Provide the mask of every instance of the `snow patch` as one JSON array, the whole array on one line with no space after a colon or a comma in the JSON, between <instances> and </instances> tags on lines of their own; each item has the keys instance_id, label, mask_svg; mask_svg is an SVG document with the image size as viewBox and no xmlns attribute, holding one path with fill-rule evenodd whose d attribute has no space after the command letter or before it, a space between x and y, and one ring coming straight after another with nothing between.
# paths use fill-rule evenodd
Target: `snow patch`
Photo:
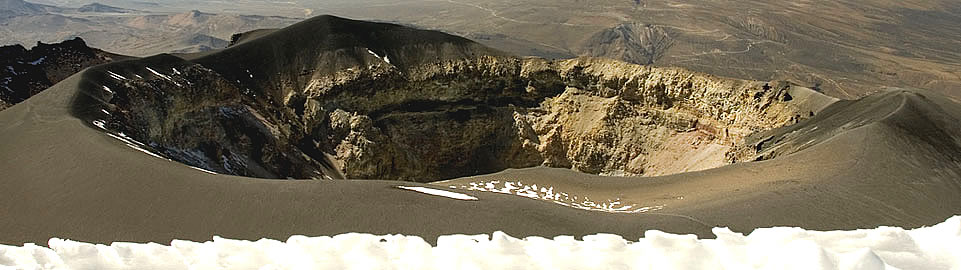
<instances>
[{"instance_id":1,"label":"snow patch","mask_svg":"<svg viewBox=\"0 0 961 270\"><path fill-rule=\"evenodd\" d=\"M6 68L8 71L14 75L21 75L11 66L6 66Z\"/></svg>"},{"instance_id":2,"label":"snow patch","mask_svg":"<svg viewBox=\"0 0 961 270\"><path fill-rule=\"evenodd\" d=\"M120 81L127 80L127 78L111 71L107 71L108 75L114 79Z\"/></svg>"},{"instance_id":3,"label":"snow patch","mask_svg":"<svg viewBox=\"0 0 961 270\"><path fill-rule=\"evenodd\" d=\"M105 86L102 86L102 89L107 92L111 94L115 93L113 92L115 91L112 91L109 87Z\"/></svg>"},{"instance_id":4,"label":"snow patch","mask_svg":"<svg viewBox=\"0 0 961 270\"><path fill-rule=\"evenodd\" d=\"M386 55L384 56L383 57L378 54L374 52L368 48L367 51L370 54L376 57L377 58L381 59L386 62L386 63L391 64L390 60L389 59Z\"/></svg>"},{"instance_id":5,"label":"snow patch","mask_svg":"<svg viewBox=\"0 0 961 270\"><path fill-rule=\"evenodd\" d=\"M46 247L28 243L21 247L0 245L0 268L8 269L957 269L961 268L961 217L956 216L936 226L910 230L888 227L866 230L821 232L792 228L775 228L759 229L746 236L724 228L714 228L717 239L699 239L692 235L676 235L654 230L646 232L644 237L631 242L618 235L606 234L588 235L579 240L571 236L514 238L502 232L477 235L448 235L439 237L434 247L418 236L347 233L331 237L290 236L286 241L263 239L255 241L225 239L217 236L203 243L175 240L168 245L116 242L109 245L84 243L56 238L49 239Z\"/></svg>"},{"instance_id":6,"label":"snow patch","mask_svg":"<svg viewBox=\"0 0 961 270\"><path fill-rule=\"evenodd\" d=\"M114 134L109 131L106 126L107 122L104 120L97 120L91 122L96 126L101 129L107 131L106 134L107 135L124 143L129 147L157 158L163 159L169 161L173 161L169 159L164 157L145 149L146 145L140 142L133 139L122 132ZM110 113L108 111L101 109L101 113L102 112L109 115Z\"/></svg>"},{"instance_id":7,"label":"snow patch","mask_svg":"<svg viewBox=\"0 0 961 270\"><path fill-rule=\"evenodd\" d=\"M478 198L465 194L436 189L424 187L415 187L401 186L397 186L397 188L414 191L426 194L445 197L454 199L463 200L478 200Z\"/></svg>"},{"instance_id":8,"label":"snow patch","mask_svg":"<svg viewBox=\"0 0 961 270\"><path fill-rule=\"evenodd\" d=\"M528 185L521 182L493 180L495 181L477 182L471 182L466 185L456 186L449 186L452 188L499 193L550 201L561 205L584 210L599 211L617 213L642 213L664 209L665 205L643 206L639 206L636 204L629 204L622 202L620 198L605 198L601 200L593 200L589 197L585 196L581 196L557 190L552 186L548 186Z\"/></svg>"},{"instance_id":9,"label":"snow patch","mask_svg":"<svg viewBox=\"0 0 961 270\"><path fill-rule=\"evenodd\" d=\"M149 67L145 67L148 71L155 75L173 83L179 87L182 87L182 85L174 80L173 79L173 78L167 75L160 73L153 69Z\"/></svg>"},{"instance_id":10,"label":"snow patch","mask_svg":"<svg viewBox=\"0 0 961 270\"><path fill-rule=\"evenodd\" d=\"M46 56L43 56L37 60L30 62L28 62L28 64L33 65L38 65L42 63L46 58Z\"/></svg>"},{"instance_id":11,"label":"snow patch","mask_svg":"<svg viewBox=\"0 0 961 270\"><path fill-rule=\"evenodd\" d=\"M218 174L215 172L200 168L192 166L187 166L193 169L201 171L209 174L216 175Z\"/></svg>"},{"instance_id":12,"label":"snow patch","mask_svg":"<svg viewBox=\"0 0 961 270\"><path fill-rule=\"evenodd\" d=\"M171 80L171 77L168 76L160 73L153 69L149 67L145 67L145 69L157 76L168 80Z\"/></svg>"},{"instance_id":13,"label":"snow patch","mask_svg":"<svg viewBox=\"0 0 961 270\"><path fill-rule=\"evenodd\" d=\"M107 130L106 129L106 122L103 120L95 120L91 122L93 124L101 129Z\"/></svg>"},{"instance_id":14,"label":"snow patch","mask_svg":"<svg viewBox=\"0 0 961 270\"><path fill-rule=\"evenodd\" d=\"M127 136L122 132L117 134L107 133L107 135L123 142L129 147L157 158L163 159L169 161L169 159L163 157L157 154L147 150L143 148L145 145Z\"/></svg>"}]
</instances>

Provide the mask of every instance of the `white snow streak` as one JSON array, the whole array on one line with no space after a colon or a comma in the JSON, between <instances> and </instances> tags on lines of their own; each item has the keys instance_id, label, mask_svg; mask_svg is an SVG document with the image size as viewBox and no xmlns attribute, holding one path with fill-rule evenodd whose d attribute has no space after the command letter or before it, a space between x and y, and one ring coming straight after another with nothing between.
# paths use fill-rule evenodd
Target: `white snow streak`
<instances>
[{"instance_id":1,"label":"white snow streak","mask_svg":"<svg viewBox=\"0 0 961 270\"><path fill-rule=\"evenodd\" d=\"M106 134L111 137L121 141L129 147L154 157L169 161L174 161L164 157L143 148L147 145L133 139L121 132L116 134L114 134L107 132ZM94 120L93 124L102 129L107 130L106 126L106 122L103 120ZM218 173L212 171L197 167L191 166L184 164L186 166L190 168L204 172L210 174L217 175ZM106 114L111 114L107 111L102 109L101 111ZM0 270L4 269L0 267Z\"/></svg>"},{"instance_id":2,"label":"white snow streak","mask_svg":"<svg viewBox=\"0 0 961 270\"><path fill-rule=\"evenodd\" d=\"M116 80L120 81L127 80L127 78L111 71L107 71L109 76Z\"/></svg>"},{"instance_id":3,"label":"white snow streak","mask_svg":"<svg viewBox=\"0 0 961 270\"><path fill-rule=\"evenodd\" d=\"M378 236L367 234L350 233L329 237L290 236L286 241L264 239L253 241L224 239L216 236L204 243L176 240L167 245L156 244L114 243L109 245L91 244L55 238L49 240L46 247L30 244L20 247L0 245L0 268L19 269L592 269L905 269L961 269L961 217L954 217L936 226L910 230L888 227L866 230L821 232L792 228L759 229L746 236L723 228L714 228L717 239L699 239L692 235L676 235L653 230L646 232L644 238L629 241L618 235L602 234L584 236L581 241L569 236L559 236L552 239L537 237L518 239L501 232L478 235L450 235L438 237L436 246L431 246L422 237L397 235Z\"/></svg>"},{"instance_id":4,"label":"white snow streak","mask_svg":"<svg viewBox=\"0 0 961 270\"><path fill-rule=\"evenodd\" d=\"M42 63L46 58L46 56L43 56L37 60L30 62L27 64L34 65L38 65Z\"/></svg>"},{"instance_id":5,"label":"white snow streak","mask_svg":"<svg viewBox=\"0 0 961 270\"><path fill-rule=\"evenodd\" d=\"M414 191L427 194L461 200L478 200L478 198L464 194L424 187L415 187L401 186L397 186L397 188Z\"/></svg>"},{"instance_id":6,"label":"white snow streak","mask_svg":"<svg viewBox=\"0 0 961 270\"><path fill-rule=\"evenodd\" d=\"M91 122L96 126L102 129L106 130L106 122L103 120L95 120Z\"/></svg>"},{"instance_id":7,"label":"white snow streak","mask_svg":"<svg viewBox=\"0 0 961 270\"><path fill-rule=\"evenodd\" d=\"M168 80L170 80L172 79L168 76L160 73L153 69L149 67L145 67L146 69L155 75Z\"/></svg>"},{"instance_id":8,"label":"white snow streak","mask_svg":"<svg viewBox=\"0 0 961 270\"><path fill-rule=\"evenodd\" d=\"M191 166L187 166L196 170L198 170L209 174L216 175L218 174L215 172L204 169L197 167Z\"/></svg>"},{"instance_id":9,"label":"white snow streak","mask_svg":"<svg viewBox=\"0 0 961 270\"><path fill-rule=\"evenodd\" d=\"M169 160L169 159L163 157L155 153L149 151L143 148L144 144L137 141L127 136L123 133L114 134L110 133L106 133L107 135L123 142L129 147L152 156L160 159Z\"/></svg>"},{"instance_id":10,"label":"white snow streak","mask_svg":"<svg viewBox=\"0 0 961 270\"><path fill-rule=\"evenodd\" d=\"M384 56L383 57L369 49L367 49L367 52L372 55L376 57L377 58L381 59L386 62L386 63L391 64L391 63L389 59L386 55Z\"/></svg>"},{"instance_id":11,"label":"white snow streak","mask_svg":"<svg viewBox=\"0 0 961 270\"><path fill-rule=\"evenodd\" d=\"M153 69L149 67L145 67L146 69L155 75L171 82L179 87L182 87L182 85L171 78L170 76L162 74Z\"/></svg>"}]
</instances>

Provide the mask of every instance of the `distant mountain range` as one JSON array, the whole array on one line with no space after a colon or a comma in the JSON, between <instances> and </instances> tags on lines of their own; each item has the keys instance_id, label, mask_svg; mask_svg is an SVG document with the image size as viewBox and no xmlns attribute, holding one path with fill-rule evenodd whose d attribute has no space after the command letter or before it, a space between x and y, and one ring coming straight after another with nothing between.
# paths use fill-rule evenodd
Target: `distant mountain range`
<instances>
[{"instance_id":1,"label":"distant mountain range","mask_svg":"<svg viewBox=\"0 0 961 270\"><path fill-rule=\"evenodd\" d=\"M492 47L515 54L557 59L585 56L605 57L641 64L676 66L719 75L758 80L786 80L817 89L828 95L844 98L860 97L887 87L920 87L961 99L961 67L955 59L961 59L961 7L953 0L888 1L816 0L804 2L751 0L735 1L700 0L687 2L608 0L587 1L503 0L398 1L387 4L379 0L342 0L273 2L264 0L235 1L228 5L215 1L156 0L150 3L117 1L94 4L78 0L46 0L42 5L16 0L2 0L0 10L0 44L55 42L79 36L95 47L127 55L143 56L166 52L194 52L217 48L233 34L261 28L279 28L319 12L408 25L460 35ZM282 15L290 17L248 16L236 14Z\"/></svg>"},{"instance_id":2,"label":"distant mountain range","mask_svg":"<svg viewBox=\"0 0 961 270\"><path fill-rule=\"evenodd\" d=\"M21 0L0 0L0 14L4 14L8 16L29 15L38 15L50 12L60 13L67 12L94 13L123 13L138 12L135 10L116 7L98 3L92 3L84 5L78 8L69 8L28 2Z\"/></svg>"},{"instance_id":3,"label":"distant mountain range","mask_svg":"<svg viewBox=\"0 0 961 270\"><path fill-rule=\"evenodd\" d=\"M52 11L59 11L62 9L54 6L31 3L20 0L0 0L0 18L9 16L32 15L40 14Z\"/></svg>"},{"instance_id":4,"label":"distant mountain range","mask_svg":"<svg viewBox=\"0 0 961 270\"><path fill-rule=\"evenodd\" d=\"M76 10L79 12L98 13L125 13L138 12L135 10L115 7L98 3L92 3L82 6Z\"/></svg>"},{"instance_id":5,"label":"distant mountain range","mask_svg":"<svg viewBox=\"0 0 961 270\"><path fill-rule=\"evenodd\" d=\"M276 28L285 26L297 21L298 19L283 17L216 14L194 11L175 13L163 13L118 7L97 3L88 4L77 8L70 8L39 4L17 0L1 0L0 5L0 44L33 44L39 41L50 43L80 37L93 47L101 48L124 55L145 56L170 52L191 53L226 47L228 38L233 34L263 28Z\"/></svg>"},{"instance_id":6,"label":"distant mountain range","mask_svg":"<svg viewBox=\"0 0 961 270\"><path fill-rule=\"evenodd\" d=\"M354 4L330 7L320 4L326 11L353 17L386 20L454 33L515 54L555 58L583 56L600 56L641 64L682 67L702 72L747 79L768 80L785 80L820 89L826 94L844 98L859 97L889 87L920 87L961 99L961 19L961 4L956 0L877 1L840 0L780 1L758 0L721 1L711 0L665 1L598 0L586 1L506 0L395 1L390 4L372 0L356 0ZM653 46L657 56L654 62L645 50ZM297 2L310 7L312 2Z\"/></svg>"}]
</instances>

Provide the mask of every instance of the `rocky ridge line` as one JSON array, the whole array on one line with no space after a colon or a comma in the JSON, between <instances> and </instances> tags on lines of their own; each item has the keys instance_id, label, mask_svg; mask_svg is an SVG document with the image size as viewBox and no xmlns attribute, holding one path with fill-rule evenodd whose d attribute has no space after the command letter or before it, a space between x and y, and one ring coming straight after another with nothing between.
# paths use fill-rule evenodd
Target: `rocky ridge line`
<instances>
[{"instance_id":1,"label":"rocky ridge line","mask_svg":"<svg viewBox=\"0 0 961 270\"><path fill-rule=\"evenodd\" d=\"M42 91L85 68L125 58L125 57L105 52L101 50L88 47L80 37L53 44L38 43L35 47L29 50L20 45L13 45L0 47L0 110L14 105Z\"/></svg>"}]
</instances>

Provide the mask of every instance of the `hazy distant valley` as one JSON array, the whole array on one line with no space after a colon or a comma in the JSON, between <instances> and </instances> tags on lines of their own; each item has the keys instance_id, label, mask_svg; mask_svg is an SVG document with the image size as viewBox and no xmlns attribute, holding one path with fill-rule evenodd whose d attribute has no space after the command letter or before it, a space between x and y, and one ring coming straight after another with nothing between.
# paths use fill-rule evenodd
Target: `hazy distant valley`
<instances>
[{"instance_id":1,"label":"hazy distant valley","mask_svg":"<svg viewBox=\"0 0 961 270\"><path fill-rule=\"evenodd\" d=\"M338 14L352 17L391 20L457 33L491 46L521 54L549 57L569 57L581 55L604 56L645 65L652 59L644 54L655 54L654 64L660 66L678 66L718 75L761 80L787 79L809 86L818 86L828 94L839 97L857 97L889 86L925 88L957 96L946 89L961 87L961 75L957 59L961 59L961 8L956 1L726 1L703 0L693 1L503 1L495 0L469 1L452 0L448 1L403 1L390 4L364 0L354 8L335 9ZM417 9L424 12L403 12Z\"/></svg>"},{"instance_id":2,"label":"hazy distant valley","mask_svg":"<svg viewBox=\"0 0 961 270\"><path fill-rule=\"evenodd\" d=\"M48 43L81 36L93 47L124 55L143 56L166 52L194 52L224 47L232 34L262 28L279 28L310 16L330 14L368 20L393 22L462 35L489 46L516 54L555 58L568 58L582 55L608 57L633 63L683 67L718 75L760 80L787 80L819 89L834 97L852 98L889 87L913 87L929 89L953 96L960 96L943 89L961 87L961 68L955 60L961 58L961 27L957 23L961 7L952 1L899 2L889 1L812 1L802 2L736 1L689 1L681 3L658 1L508 1L486 0L468 2L456 0L376 1L231 1L229 5L219 1L156 1L150 2L104 1L105 5L123 8L124 14L109 9L77 10L90 1L69 1L37 0L41 4L72 8L56 8L25 16L0 16L0 44L20 43L30 45L39 40ZM18 1L6 0L8 6Z\"/></svg>"},{"instance_id":3,"label":"hazy distant valley","mask_svg":"<svg viewBox=\"0 0 961 270\"><path fill-rule=\"evenodd\" d=\"M5 6L0 3L0 44L22 44L28 47L38 42L54 43L80 36L92 47L99 48L118 54L134 56L147 56L162 53L184 53L204 51L226 47L233 34L257 29L283 27L301 19L271 16L235 15L219 15L192 10L163 12L115 7L101 4L89 4L74 8L44 5L8 0Z\"/></svg>"}]
</instances>

